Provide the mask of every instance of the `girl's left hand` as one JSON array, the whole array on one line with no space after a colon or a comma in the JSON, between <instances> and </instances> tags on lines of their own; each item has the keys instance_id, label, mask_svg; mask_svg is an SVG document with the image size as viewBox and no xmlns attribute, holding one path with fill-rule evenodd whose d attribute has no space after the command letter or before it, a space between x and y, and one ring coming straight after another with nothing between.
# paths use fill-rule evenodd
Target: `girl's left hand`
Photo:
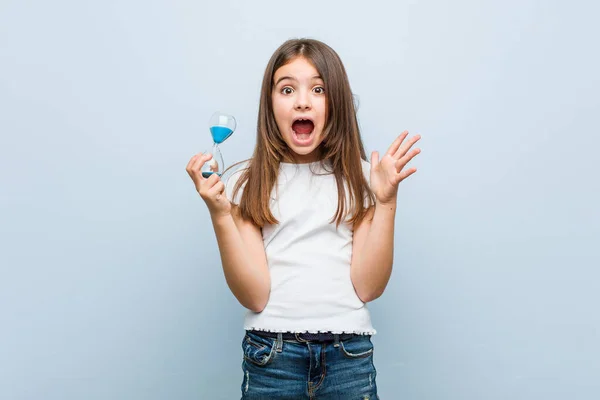
<instances>
[{"instance_id":1,"label":"girl's left hand","mask_svg":"<svg viewBox=\"0 0 600 400\"><path fill-rule=\"evenodd\" d=\"M416 168L411 168L403 170L407 163L420 152L419 147L409 151L414 144L422 137L417 135L404 142L408 135L408 131L404 131L391 145L387 152L380 161L378 152L374 151L371 155L371 170L370 174L371 188L375 195L377 202L381 204L396 204L398 184L409 176L416 172Z\"/></svg>"}]
</instances>

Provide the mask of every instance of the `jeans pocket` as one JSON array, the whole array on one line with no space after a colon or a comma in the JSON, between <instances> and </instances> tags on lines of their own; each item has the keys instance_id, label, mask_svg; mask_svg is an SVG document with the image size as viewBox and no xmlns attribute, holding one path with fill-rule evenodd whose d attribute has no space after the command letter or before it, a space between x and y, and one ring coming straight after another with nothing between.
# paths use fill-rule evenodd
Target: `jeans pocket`
<instances>
[{"instance_id":1,"label":"jeans pocket","mask_svg":"<svg viewBox=\"0 0 600 400\"><path fill-rule=\"evenodd\" d=\"M275 341L271 339L265 338L249 333L247 333L244 338L242 343L242 347L244 355L244 360L245 360L259 366L263 366L269 363L273 357L275 350Z\"/></svg>"},{"instance_id":2,"label":"jeans pocket","mask_svg":"<svg viewBox=\"0 0 600 400\"><path fill-rule=\"evenodd\" d=\"M356 337L346 340L340 342L340 348L342 353L345 357L354 359L359 358L367 358L373 354L374 348L369 336L363 337Z\"/></svg>"}]
</instances>

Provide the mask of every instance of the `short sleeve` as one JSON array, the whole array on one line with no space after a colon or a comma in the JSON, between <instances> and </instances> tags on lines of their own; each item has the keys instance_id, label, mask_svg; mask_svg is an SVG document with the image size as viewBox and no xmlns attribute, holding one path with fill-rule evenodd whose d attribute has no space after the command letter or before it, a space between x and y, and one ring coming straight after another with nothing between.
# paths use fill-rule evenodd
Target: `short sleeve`
<instances>
[{"instance_id":1,"label":"short sleeve","mask_svg":"<svg viewBox=\"0 0 600 400\"><path fill-rule=\"evenodd\" d=\"M248 162L245 162L237 166L233 167L232 166L232 170L227 172L224 177L225 189L225 194L229 201L234 204L239 205L243 192L245 186L245 182L242 186L235 197L233 196L236 184L239 180L248 166Z\"/></svg>"}]
</instances>

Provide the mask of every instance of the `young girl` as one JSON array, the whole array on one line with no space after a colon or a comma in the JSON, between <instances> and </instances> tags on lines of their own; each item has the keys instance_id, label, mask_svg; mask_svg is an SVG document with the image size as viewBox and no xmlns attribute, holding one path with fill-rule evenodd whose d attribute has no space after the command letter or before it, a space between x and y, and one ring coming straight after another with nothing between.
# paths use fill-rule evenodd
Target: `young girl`
<instances>
[{"instance_id":1,"label":"young girl","mask_svg":"<svg viewBox=\"0 0 600 400\"><path fill-rule=\"evenodd\" d=\"M196 154L189 162L186 169L209 210L219 248L226 281L236 298L247 310L243 343L243 364L242 399L378 399L371 335L375 334L366 304L382 295L392 271L394 225L398 183L417 170L404 167L420 150L411 148L420 136L407 139L407 131L400 135L381 159L376 151L371 154L371 164L367 163L349 82L340 57L328 45L315 40L301 39L287 41L275 51L268 64L263 79L258 119L256 146L252 157L224 183L215 173L205 180L200 171L203 164L211 159L211 154Z\"/></svg>"}]
</instances>

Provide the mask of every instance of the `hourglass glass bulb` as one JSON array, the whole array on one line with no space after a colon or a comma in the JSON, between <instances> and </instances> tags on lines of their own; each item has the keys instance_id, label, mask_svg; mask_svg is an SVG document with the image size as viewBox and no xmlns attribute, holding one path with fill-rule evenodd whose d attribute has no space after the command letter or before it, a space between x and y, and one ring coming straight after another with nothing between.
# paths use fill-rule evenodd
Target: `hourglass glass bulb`
<instances>
[{"instance_id":1,"label":"hourglass glass bulb","mask_svg":"<svg viewBox=\"0 0 600 400\"><path fill-rule=\"evenodd\" d=\"M224 164L222 155L220 150L219 145L232 135L236 128L236 121L233 116L219 112L215 112L211 117L209 121L209 127L212 139L213 139L213 147L211 153L213 157L204 164L202 168L202 177L207 178L216 173L217 175L221 176L224 171Z\"/></svg>"},{"instance_id":2,"label":"hourglass glass bulb","mask_svg":"<svg viewBox=\"0 0 600 400\"><path fill-rule=\"evenodd\" d=\"M205 163L202 167L201 171L204 178L208 178L215 173L219 176L222 176L224 164L221 152L217 144L215 143L211 152L212 158Z\"/></svg>"}]
</instances>

